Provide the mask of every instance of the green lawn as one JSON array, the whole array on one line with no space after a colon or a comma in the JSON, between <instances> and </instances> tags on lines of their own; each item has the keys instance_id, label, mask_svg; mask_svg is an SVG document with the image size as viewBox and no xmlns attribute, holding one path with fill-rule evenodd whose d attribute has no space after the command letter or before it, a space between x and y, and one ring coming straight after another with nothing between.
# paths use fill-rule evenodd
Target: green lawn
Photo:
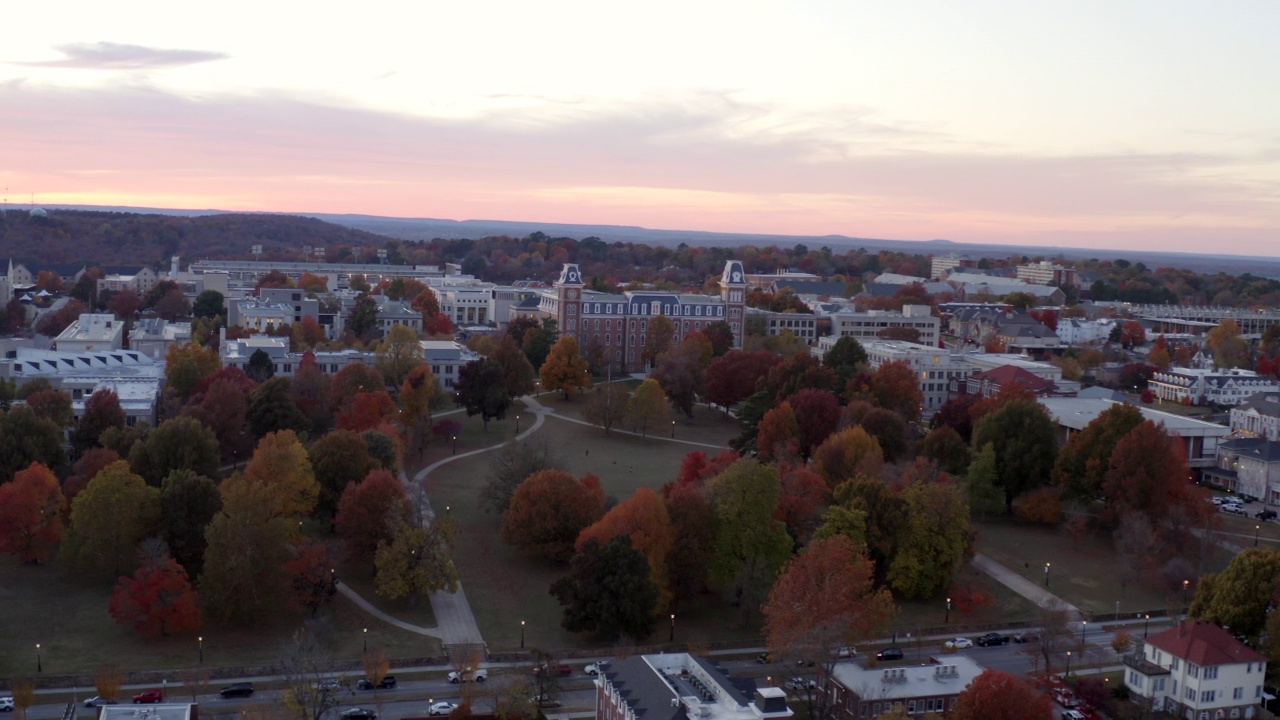
<instances>
[{"instance_id":1,"label":"green lawn","mask_svg":"<svg viewBox=\"0 0 1280 720\"><path fill-rule=\"evenodd\" d=\"M195 666L199 661L198 635L203 637L204 664L217 668L269 664L279 659L281 649L305 618L295 614L282 615L256 629L236 629L207 625L197 632L152 640L138 635L130 627L116 624L107 611L111 588L75 579L56 566L24 566L10 555L0 556L0 628L0 678L36 673L36 643L41 644L43 672L47 675L91 672L110 663L128 670L168 669ZM368 646L384 648L393 659L442 654L437 640L409 633L374 620L341 596L321 607L325 640L323 644L332 659L359 659L364 643L363 629L368 627Z\"/></svg>"},{"instance_id":2,"label":"green lawn","mask_svg":"<svg viewBox=\"0 0 1280 720\"><path fill-rule=\"evenodd\" d=\"M898 601L899 612L888 631L904 636L907 632L918 636L922 630L926 633L941 633L948 625L958 627L1027 620L1033 617L1036 607L1029 601L969 565L965 565L958 572L954 583L979 591L990 599L990 603L965 609L955 602L948 616L945 597L919 601Z\"/></svg>"}]
</instances>

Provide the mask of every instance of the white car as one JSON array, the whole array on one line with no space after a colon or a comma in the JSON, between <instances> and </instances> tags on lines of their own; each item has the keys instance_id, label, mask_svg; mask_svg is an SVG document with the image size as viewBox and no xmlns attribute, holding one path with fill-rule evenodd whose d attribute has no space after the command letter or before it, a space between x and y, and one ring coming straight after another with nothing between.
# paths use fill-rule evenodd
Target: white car
<instances>
[{"instance_id":1,"label":"white car","mask_svg":"<svg viewBox=\"0 0 1280 720\"><path fill-rule=\"evenodd\" d=\"M857 651L855 647L849 646L839 647L836 654L838 658L849 658L857 655Z\"/></svg>"},{"instance_id":2,"label":"white car","mask_svg":"<svg viewBox=\"0 0 1280 720\"><path fill-rule=\"evenodd\" d=\"M100 696L94 696L85 700L83 704L84 707L89 708L100 707L104 705L110 705L117 704L117 701L103 698Z\"/></svg>"},{"instance_id":3,"label":"white car","mask_svg":"<svg viewBox=\"0 0 1280 720\"><path fill-rule=\"evenodd\" d=\"M797 676L791 678L787 681L786 686L789 689L797 691L802 691L816 688L817 686L816 682L812 679L808 679Z\"/></svg>"},{"instance_id":4,"label":"white car","mask_svg":"<svg viewBox=\"0 0 1280 720\"><path fill-rule=\"evenodd\" d=\"M487 680L487 669L478 669L473 671L469 670L465 670L461 673L453 671L448 674L448 682L455 684L459 684L463 682L483 682Z\"/></svg>"},{"instance_id":5,"label":"white car","mask_svg":"<svg viewBox=\"0 0 1280 720\"><path fill-rule=\"evenodd\" d=\"M1247 514L1247 512L1243 505L1235 504L1224 504L1219 507L1224 512L1242 516Z\"/></svg>"},{"instance_id":6,"label":"white car","mask_svg":"<svg viewBox=\"0 0 1280 720\"><path fill-rule=\"evenodd\" d=\"M0 712L13 712L15 708L14 698L10 696L5 697L0 697Z\"/></svg>"},{"instance_id":7,"label":"white car","mask_svg":"<svg viewBox=\"0 0 1280 720\"><path fill-rule=\"evenodd\" d=\"M445 715L449 715L459 705L447 702L436 702L429 707L428 716Z\"/></svg>"},{"instance_id":8,"label":"white car","mask_svg":"<svg viewBox=\"0 0 1280 720\"><path fill-rule=\"evenodd\" d=\"M584 667L584 672L589 675L596 675L604 671L604 670L609 664L609 660L602 660L589 664Z\"/></svg>"},{"instance_id":9,"label":"white car","mask_svg":"<svg viewBox=\"0 0 1280 720\"><path fill-rule=\"evenodd\" d=\"M943 645L948 649L952 649L956 650L973 648L974 644L973 641L967 638L957 638L948 641Z\"/></svg>"}]
</instances>

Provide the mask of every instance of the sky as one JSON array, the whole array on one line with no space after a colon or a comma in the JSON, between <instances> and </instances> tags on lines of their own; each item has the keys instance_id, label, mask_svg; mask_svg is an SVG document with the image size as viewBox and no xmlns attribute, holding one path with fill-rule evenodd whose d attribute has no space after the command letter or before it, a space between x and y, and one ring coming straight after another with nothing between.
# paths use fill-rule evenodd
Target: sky
<instances>
[{"instance_id":1,"label":"sky","mask_svg":"<svg viewBox=\"0 0 1280 720\"><path fill-rule=\"evenodd\" d=\"M1274 41L1280 3L1161 0L988 1L649 0L643 3L528 1L380 2L45 0L6 6L0 56L0 184L10 205L88 204L628 225L670 229L996 243L1280 256L1280 51Z\"/></svg>"}]
</instances>

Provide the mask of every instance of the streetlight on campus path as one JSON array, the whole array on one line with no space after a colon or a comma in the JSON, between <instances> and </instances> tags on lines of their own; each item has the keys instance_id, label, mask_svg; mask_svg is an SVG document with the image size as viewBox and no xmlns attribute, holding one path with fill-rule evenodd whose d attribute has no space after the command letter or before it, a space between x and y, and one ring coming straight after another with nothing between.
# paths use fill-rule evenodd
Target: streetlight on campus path
<instances>
[{"instance_id":1,"label":"streetlight on campus path","mask_svg":"<svg viewBox=\"0 0 1280 720\"><path fill-rule=\"evenodd\" d=\"M520 415L516 414L515 418L516 422L516 434L519 434L520 428Z\"/></svg>"},{"instance_id":2,"label":"streetlight on campus path","mask_svg":"<svg viewBox=\"0 0 1280 720\"><path fill-rule=\"evenodd\" d=\"M202 665L203 663L203 637L198 635L198 644L199 660L199 664Z\"/></svg>"},{"instance_id":3,"label":"streetlight on campus path","mask_svg":"<svg viewBox=\"0 0 1280 720\"><path fill-rule=\"evenodd\" d=\"M1081 643L1081 651L1083 652L1087 630L1087 620L1082 620Z\"/></svg>"},{"instance_id":4,"label":"streetlight on campus path","mask_svg":"<svg viewBox=\"0 0 1280 720\"><path fill-rule=\"evenodd\" d=\"M951 607L952 603L952 599L948 596L946 599L946 613L944 623L949 623L949 614Z\"/></svg>"},{"instance_id":5,"label":"streetlight on campus path","mask_svg":"<svg viewBox=\"0 0 1280 720\"><path fill-rule=\"evenodd\" d=\"M1066 651L1066 672L1064 676L1064 680L1068 679L1070 674L1071 651Z\"/></svg>"},{"instance_id":6,"label":"streetlight on campus path","mask_svg":"<svg viewBox=\"0 0 1280 720\"><path fill-rule=\"evenodd\" d=\"M520 645L521 649L525 649L525 631L526 621L522 620L520 621L521 628L521 641Z\"/></svg>"},{"instance_id":7,"label":"streetlight on campus path","mask_svg":"<svg viewBox=\"0 0 1280 720\"><path fill-rule=\"evenodd\" d=\"M1148 636L1148 630L1149 626L1150 614L1146 612L1144 619L1144 641Z\"/></svg>"},{"instance_id":8,"label":"streetlight on campus path","mask_svg":"<svg viewBox=\"0 0 1280 720\"><path fill-rule=\"evenodd\" d=\"M1046 588L1050 586L1049 585L1050 563L1046 561L1044 571L1044 585Z\"/></svg>"},{"instance_id":9,"label":"streetlight on campus path","mask_svg":"<svg viewBox=\"0 0 1280 720\"><path fill-rule=\"evenodd\" d=\"M1260 525L1255 525L1255 532L1254 547L1257 547L1259 542L1259 537Z\"/></svg>"},{"instance_id":10,"label":"streetlight on campus path","mask_svg":"<svg viewBox=\"0 0 1280 720\"><path fill-rule=\"evenodd\" d=\"M37 671L42 673L42 653L41 646L38 642L36 645L37 655Z\"/></svg>"},{"instance_id":11,"label":"streetlight on campus path","mask_svg":"<svg viewBox=\"0 0 1280 720\"><path fill-rule=\"evenodd\" d=\"M1182 603L1184 607L1184 612L1187 606L1187 593L1189 586L1189 580L1184 580L1182 586Z\"/></svg>"},{"instance_id":12,"label":"streetlight on campus path","mask_svg":"<svg viewBox=\"0 0 1280 720\"><path fill-rule=\"evenodd\" d=\"M368 628L363 628L363 644L364 652L366 655L368 651L367 648L367 638Z\"/></svg>"},{"instance_id":13,"label":"streetlight on campus path","mask_svg":"<svg viewBox=\"0 0 1280 720\"><path fill-rule=\"evenodd\" d=\"M671 613L670 618L670 625L669 642L674 642L674 629L675 615Z\"/></svg>"},{"instance_id":14,"label":"streetlight on campus path","mask_svg":"<svg viewBox=\"0 0 1280 720\"><path fill-rule=\"evenodd\" d=\"M672 419L671 424L671 438L674 439L676 421Z\"/></svg>"},{"instance_id":15,"label":"streetlight on campus path","mask_svg":"<svg viewBox=\"0 0 1280 720\"><path fill-rule=\"evenodd\" d=\"M456 455L456 445L457 435L451 436L452 446L451 454Z\"/></svg>"}]
</instances>

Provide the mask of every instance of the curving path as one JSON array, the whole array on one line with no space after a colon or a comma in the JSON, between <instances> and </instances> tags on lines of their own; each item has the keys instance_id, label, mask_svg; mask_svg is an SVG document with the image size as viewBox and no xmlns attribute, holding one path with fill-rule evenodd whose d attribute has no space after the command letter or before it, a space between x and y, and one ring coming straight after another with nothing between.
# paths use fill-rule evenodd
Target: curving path
<instances>
[{"instance_id":1,"label":"curving path","mask_svg":"<svg viewBox=\"0 0 1280 720\"><path fill-rule=\"evenodd\" d=\"M376 618L401 629L420 635L442 638L438 628L427 628L411 624L391 616L374 606L340 580L334 580L335 589L353 602L359 607Z\"/></svg>"}]
</instances>

